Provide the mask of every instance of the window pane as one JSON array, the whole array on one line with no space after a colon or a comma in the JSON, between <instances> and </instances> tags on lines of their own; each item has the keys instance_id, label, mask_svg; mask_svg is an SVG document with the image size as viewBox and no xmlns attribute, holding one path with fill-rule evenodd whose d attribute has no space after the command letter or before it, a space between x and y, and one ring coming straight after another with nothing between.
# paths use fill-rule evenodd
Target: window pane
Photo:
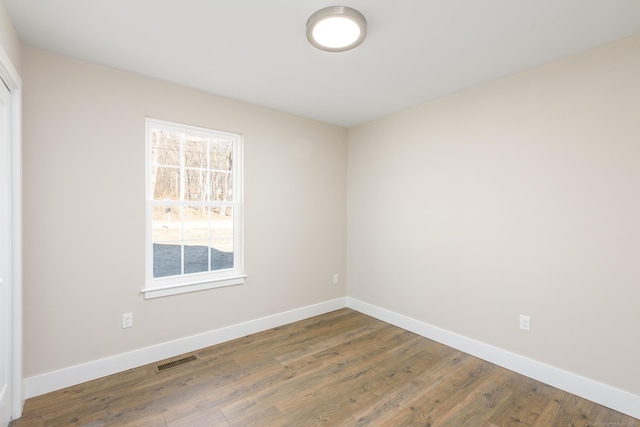
<instances>
[{"instance_id":1,"label":"window pane","mask_svg":"<svg viewBox=\"0 0 640 427\"><path fill-rule=\"evenodd\" d=\"M153 167L151 180L153 199L156 200L180 200L180 171L178 168L162 167Z\"/></svg>"},{"instance_id":2,"label":"window pane","mask_svg":"<svg viewBox=\"0 0 640 427\"><path fill-rule=\"evenodd\" d=\"M184 140L183 149L185 160L184 167L193 168L207 168L208 159L207 158L207 146L205 138L193 135L184 135Z\"/></svg>"},{"instance_id":3,"label":"window pane","mask_svg":"<svg viewBox=\"0 0 640 427\"><path fill-rule=\"evenodd\" d=\"M158 129L152 129L152 145L151 149L152 163L154 165L161 165L179 167L181 163L180 154L180 146L181 134Z\"/></svg>"},{"instance_id":4,"label":"window pane","mask_svg":"<svg viewBox=\"0 0 640 427\"><path fill-rule=\"evenodd\" d=\"M178 275L182 274L181 269L182 249L182 245L178 244L160 243L153 242L153 277L162 277Z\"/></svg>"},{"instance_id":5,"label":"window pane","mask_svg":"<svg viewBox=\"0 0 640 427\"><path fill-rule=\"evenodd\" d=\"M211 172L211 181L210 192L213 201L233 201L232 188L232 174L229 172Z\"/></svg>"},{"instance_id":6,"label":"window pane","mask_svg":"<svg viewBox=\"0 0 640 427\"><path fill-rule=\"evenodd\" d=\"M232 269L234 265L233 260L233 238L220 238L211 240L211 270Z\"/></svg>"},{"instance_id":7,"label":"window pane","mask_svg":"<svg viewBox=\"0 0 640 427\"><path fill-rule=\"evenodd\" d=\"M152 214L153 221L152 226L152 239L153 243L162 242L175 242L180 243L182 239L182 224L181 211L180 207L172 206L154 206Z\"/></svg>"},{"instance_id":8,"label":"window pane","mask_svg":"<svg viewBox=\"0 0 640 427\"><path fill-rule=\"evenodd\" d=\"M209 270L208 240L186 240L184 246L184 274L204 272Z\"/></svg>"},{"instance_id":9,"label":"window pane","mask_svg":"<svg viewBox=\"0 0 640 427\"><path fill-rule=\"evenodd\" d=\"M207 193L207 171L198 169L185 169L185 190L184 201L209 201Z\"/></svg>"},{"instance_id":10,"label":"window pane","mask_svg":"<svg viewBox=\"0 0 640 427\"><path fill-rule=\"evenodd\" d=\"M209 237L209 216L210 208L203 206L184 206L184 240L190 240L195 239L208 241Z\"/></svg>"},{"instance_id":11,"label":"window pane","mask_svg":"<svg viewBox=\"0 0 640 427\"><path fill-rule=\"evenodd\" d=\"M217 207L212 209L211 216L211 228L210 235L212 239L221 238L228 238L233 237L233 207Z\"/></svg>"},{"instance_id":12,"label":"window pane","mask_svg":"<svg viewBox=\"0 0 640 427\"><path fill-rule=\"evenodd\" d=\"M222 140L212 140L209 147L210 151L210 169L222 171L232 171L233 144L232 141Z\"/></svg>"}]
</instances>

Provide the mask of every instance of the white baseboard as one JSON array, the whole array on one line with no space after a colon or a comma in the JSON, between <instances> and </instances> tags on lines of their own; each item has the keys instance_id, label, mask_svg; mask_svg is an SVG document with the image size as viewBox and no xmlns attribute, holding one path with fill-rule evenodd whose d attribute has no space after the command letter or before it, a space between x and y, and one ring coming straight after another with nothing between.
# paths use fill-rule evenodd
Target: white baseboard
<instances>
[{"instance_id":1,"label":"white baseboard","mask_svg":"<svg viewBox=\"0 0 640 427\"><path fill-rule=\"evenodd\" d=\"M85 363L24 379L25 399L30 398L130 369L148 364L245 336L336 310L346 307L346 297L333 300L280 313L184 338Z\"/></svg>"},{"instance_id":2,"label":"white baseboard","mask_svg":"<svg viewBox=\"0 0 640 427\"><path fill-rule=\"evenodd\" d=\"M136 350L126 353L74 366L24 379L25 398L29 398L144 365L276 327L347 307L498 365L636 418L640 418L640 396L635 395L595 381L475 340L353 298L345 297L272 315L200 334Z\"/></svg>"},{"instance_id":3,"label":"white baseboard","mask_svg":"<svg viewBox=\"0 0 640 427\"><path fill-rule=\"evenodd\" d=\"M640 396L623 391L610 386L554 367L464 336L443 329L353 298L347 297L347 306L355 310L469 354L560 389L636 418L640 418Z\"/></svg>"}]
</instances>

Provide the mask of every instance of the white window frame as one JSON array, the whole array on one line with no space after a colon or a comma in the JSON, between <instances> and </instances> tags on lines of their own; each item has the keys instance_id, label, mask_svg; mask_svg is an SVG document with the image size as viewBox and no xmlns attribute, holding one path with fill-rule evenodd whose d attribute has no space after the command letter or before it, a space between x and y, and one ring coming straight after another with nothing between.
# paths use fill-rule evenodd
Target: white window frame
<instances>
[{"instance_id":1,"label":"white window frame","mask_svg":"<svg viewBox=\"0 0 640 427\"><path fill-rule=\"evenodd\" d=\"M245 280L243 261L243 146L241 135L199 127L155 119L147 118L145 127L146 131L146 171L145 175L146 189L145 240L146 240L145 287L142 291L145 299L161 297L215 288L242 284ZM156 278L153 277L153 235L152 231L153 223L153 206L176 206L187 205L191 206L201 204L209 206L227 206L233 208L233 268L221 270ZM151 139L152 129L158 129L201 136L209 138L223 138L233 142L233 161L232 165L233 183L232 202L205 202L154 200L152 183L152 172Z\"/></svg>"}]
</instances>

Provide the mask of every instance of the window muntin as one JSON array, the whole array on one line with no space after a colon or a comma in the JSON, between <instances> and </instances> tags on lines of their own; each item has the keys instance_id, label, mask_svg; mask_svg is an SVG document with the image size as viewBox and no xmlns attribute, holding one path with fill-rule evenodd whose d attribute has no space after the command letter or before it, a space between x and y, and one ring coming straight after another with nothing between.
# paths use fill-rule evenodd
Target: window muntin
<instances>
[{"instance_id":1,"label":"window muntin","mask_svg":"<svg viewBox=\"0 0 640 427\"><path fill-rule=\"evenodd\" d=\"M240 135L156 120L147 119L147 257L145 297L166 295L200 289L241 283L244 277L242 269L241 139Z\"/></svg>"}]
</instances>

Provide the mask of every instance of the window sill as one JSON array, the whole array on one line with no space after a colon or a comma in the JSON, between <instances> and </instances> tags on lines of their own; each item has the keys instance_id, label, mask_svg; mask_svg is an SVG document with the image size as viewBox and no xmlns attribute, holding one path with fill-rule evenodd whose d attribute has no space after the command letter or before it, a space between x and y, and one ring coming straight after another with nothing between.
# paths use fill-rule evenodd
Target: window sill
<instances>
[{"instance_id":1,"label":"window sill","mask_svg":"<svg viewBox=\"0 0 640 427\"><path fill-rule=\"evenodd\" d=\"M149 299L198 291L222 287L239 285L244 283L246 275L241 275L218 280L209 280L205 282L190 283L171 285L160 287L146 288L141 291L144 295L144 299Z\"/></svg>"}]
</instances>

